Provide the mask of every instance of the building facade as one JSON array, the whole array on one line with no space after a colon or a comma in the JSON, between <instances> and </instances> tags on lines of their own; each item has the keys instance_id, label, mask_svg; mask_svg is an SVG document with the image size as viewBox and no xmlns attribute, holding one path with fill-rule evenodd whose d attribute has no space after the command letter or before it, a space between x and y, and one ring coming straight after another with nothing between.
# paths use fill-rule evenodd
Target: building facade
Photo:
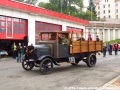
<instances>
[{"instance_id":1,"label":"building facade","mask_svg":"<svg viewBox=\"0 0 120 90\"><path fill-rule=\"evenodd\" d=\"M111 21L102 21L104 22L98 21L91 21L89 26L88 24L86 27L86 32L93 33L95 34L92 34L93 39L97 38L96 37L96 35L98 35L101 41L102 39L103 41L104 42L112 40L119 39L120 39L120 34L119 36L120 30L120 23L116 21L116 23L115 23Z\"/></svg>"},{"instance_id":2,"label":"building facade","mask_svg":"<svg viewBox=\"0 0 120 90\"><path fill-rule=\"evenodd\" d=\"M89 24L89 21L88 21L63 14L44 9L45 8L40 8L33 6L22 3L16 2L12 0L2 0L0 3L0 38L2 40L12 40L17 41L19 40L24 41L25 37L29 36L29 40L28 44L38 44L39 40L39 32L42 31L71 31L75 32L84 31L85 29L85 25Z\"/></svg>"},{"instance_id":3,"label":"building facade","mask_svg":"<svg viewBox=\"0 0 120 90\"><path fill-rule=\"evenodd\" d=\"M116 19L120 19L120 0L115 0L116 4L116 8L115 6L116 12Z\"/></svg>"},{"instance_id":4,"label":"building facade","mask_svg":"<svg viewBox=\"0 0 120 90\"><path fill-rule=\"evenodd\" d=\"M120 7L120 0L96 0L94 4L95 4L96 9L97 13L97 16L99 20L113 19L120 19L120 9L119 11Z\"/></svg>"}]
</instances>

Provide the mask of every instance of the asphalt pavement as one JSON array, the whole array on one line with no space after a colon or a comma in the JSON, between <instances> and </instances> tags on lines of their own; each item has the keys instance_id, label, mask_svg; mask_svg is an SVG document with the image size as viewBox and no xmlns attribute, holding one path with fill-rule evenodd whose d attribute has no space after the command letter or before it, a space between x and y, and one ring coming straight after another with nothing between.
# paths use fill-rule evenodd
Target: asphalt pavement
<instances>
[{"instance_id":1,"label":"asphalt pavement","mask_svg":"<svg viewBox=\"0 0 120 90\"><path fill-rule=\"evenodd\" d=\"M102 86L99 88L97 89L100 90L120 90L120 75L119 75L110 81L106 83ZM100 58L106 58L102 56L104 55L101 53L101 55L98 55L97 53L97 57ZM109 55L107 51L106 57L109 57ZM118 51L118 55L120 55L120 51ZM114 55L114 51L113 50L112 55Z\"/></svg>"},{"instance_id":2,"label":"asphalt pavement","mask_svg":"<svg viewBox=\"0 0 120 90\"><path fill-rule=\"evenodd\" d=\"M120 75L118 75L118 76L106 83L100 87L96 87L86 88L72 88L74 87L70 88L65 88L65 90L120 90ZM110 58L107 56L109 56L107 53L106 57L103 57L102 52L99 56L97 53L97 58L100 59L104 59L102 58L106 59L104 58ZM4 61L11 60L13 59L10 57L5 58L7 57L3 58L1 58L0 61ZM120 52L117 54L120 55ZM114 53L113 51L113 54L115 57ZM17 76L16 75L16 77L17 77ZM24 89L23 88L23 90L24 90Z\"/></svg>"}]
</instances>

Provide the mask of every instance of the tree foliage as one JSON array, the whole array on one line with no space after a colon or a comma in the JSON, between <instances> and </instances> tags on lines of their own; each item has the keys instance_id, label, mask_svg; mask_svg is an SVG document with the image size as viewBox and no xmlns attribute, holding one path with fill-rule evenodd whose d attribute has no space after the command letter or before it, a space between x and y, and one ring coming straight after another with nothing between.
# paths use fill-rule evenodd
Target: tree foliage
<instances>
[{"instance_id":1,"label":"tree foliage","mask_svg":"<svg viewBox=\"0 0 120 90\"><path fill-rule=\"evenodd\" d=\"M50 3L46 3L42 2L41 3L40 2L38 6L42 7L46 9L58 12L60 12L59 8L54 4Z\"/></svg>"},{"instance_id":2,"label":"tree foliage","mask_svg":"<svg viewBox=\"0 0 120 90\"><path fill-rule=\"evenodd\" d=\"M34 5L36 4L38 0L14 0L17 1L29 4Z\"/></svg>"},{"instance_id":3,"label":"tree foliage","mask_svg":"<svg viewBox=\"0 0 120 90\"><path fill-rule=\"evenodd\" d=\"M92 20L96 20L97 15L95 9L95 7L92 0L89 1L89 5L87 9L87 12L83 11L84 6L83 1L84 0L49 0L49 3L40 2L38 6L38 7L42 7L46 9L58 12L65 14L66 14L76 17L88 20L91 20L91 14L92 16ZM15 0L17 1L29 4L34 5L36 4L38 0Z\"/></svg>"},{"instance_id":4,"label":"tree foliage","mask_svg":"<svg viewBox=\"0 0 120 90\"><path fill-rule=\"evenodd\" d=\"M83 7L83 1L81 0L50 0L49 5L47 2L46 4L48 5L47 8L45 4L43 6L43 2L42 2L37 6L41 7L51 10L60 12L61 13L70 15L74 16L79 12L81 12ZM48 8L49 7L51 8Z\"/></svg>"},{"instance_id":5,"label":"tree foliage","mask_svg":"<svg viewBox=\"0 0 120 90\"><path fill-rule=\"evenodd\" d=\"M14 1L24 2L24 0L16 0Z\"/></svg>"},{"instance_id":6,"label":"tree foliage","mask_svg":"<svg viewBox=\"0 0 120 90\"><path fill-rule=\"evenodd\" d=\"M88 5L87 11L90 11L92 15L91 21L92 20L96 20L97 14L96 9L95 11L95 6L93 2L93 0L90 0L89 3L89 7Z\"/></svg>"}]
</instances>

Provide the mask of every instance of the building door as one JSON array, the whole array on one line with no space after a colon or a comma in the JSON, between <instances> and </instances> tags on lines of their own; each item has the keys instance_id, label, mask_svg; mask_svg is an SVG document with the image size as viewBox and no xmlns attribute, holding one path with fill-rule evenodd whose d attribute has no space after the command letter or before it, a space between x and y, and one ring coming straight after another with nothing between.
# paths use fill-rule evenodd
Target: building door
<instances>
[{"instance_id":1,"label":"building door","mask_svg":"<svg viewBox=\"0 0 120 90\"><path fill-rule=\"evenodd\" d=\"M3 39L8 40L6 39L15 40L24 40L24 37L28 35L27 20L25 19L12 17L4 16L0 16L0 39Z\"/></svg>"}]
</instances>

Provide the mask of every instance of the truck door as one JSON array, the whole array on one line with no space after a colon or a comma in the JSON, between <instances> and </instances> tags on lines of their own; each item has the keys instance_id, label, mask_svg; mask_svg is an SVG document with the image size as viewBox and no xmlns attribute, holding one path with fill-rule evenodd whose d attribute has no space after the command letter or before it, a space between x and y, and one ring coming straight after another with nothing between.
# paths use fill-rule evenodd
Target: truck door
<instances>
[{"instance_id":1,"label":"truck door","mask_svg":"<svg viewBox=\"0 0 120 90\"><path fill-rule=\"evenodd\" d=\"M70 52L69 48L69 45L67 45L59 44L59 58L60 58L68 57L69 55L69 50Z\"/></svg>"}]
</instances>

